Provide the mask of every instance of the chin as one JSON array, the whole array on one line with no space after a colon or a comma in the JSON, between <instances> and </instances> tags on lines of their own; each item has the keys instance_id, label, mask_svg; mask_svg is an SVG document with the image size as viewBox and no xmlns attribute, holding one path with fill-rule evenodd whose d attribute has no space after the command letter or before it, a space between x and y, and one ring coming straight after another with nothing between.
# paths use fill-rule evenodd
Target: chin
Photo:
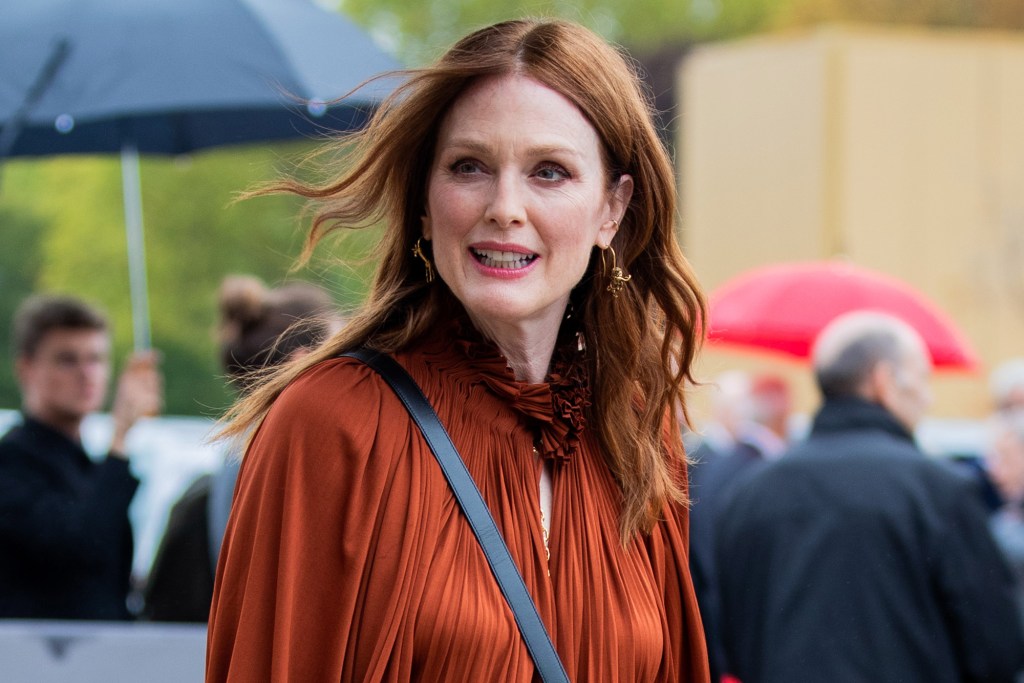
<instances>
[{"instance_id":1,"label":"chin","mask_svg":"<svg viewBox=\"0 0 1024 683\"><path fill-rule=\"evenodd\" d=\"M552 318L560 321L567 302L559 307L559 301L541 301L498 295L497 296L477 297L462 302L464 307L472 319L479 324L506 325L513 325ZM552 312L558 307L557 313Z\"/></svg>"},{"instance_id":2,"label":"chin","mask_svg":"<svg viewBox=\"0 0 1024 683\"><path fill-rule=\"evenodd\" d=\"M516 319L518 315L519 309L515 302L503 297L483 297L477 296L463 300L462 305L473 320L485 324L503 322Z\"/></svg>"},{"instance_id":3,"label":"chin","mask_svg":"<svg viewBox=\"0 0 1024 683\"><path fill-rule=\"evenodd\" d=\"M489 328L512 327L544 319L543 316L534 311L521 311L507 307L489 308L478 307L474 309L467 309L475 325L484 332Z\"/></svg>"}]
</instances>

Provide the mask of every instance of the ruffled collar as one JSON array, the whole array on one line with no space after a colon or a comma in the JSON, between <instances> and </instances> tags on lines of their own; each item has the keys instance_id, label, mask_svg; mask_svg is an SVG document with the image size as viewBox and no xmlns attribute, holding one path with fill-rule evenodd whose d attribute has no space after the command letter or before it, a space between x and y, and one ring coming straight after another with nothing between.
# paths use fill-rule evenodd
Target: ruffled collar
<instances>
[{"instance_id":1,"label":"ruffled collar","mask_svg":"<svg viewBox=\"0 0 1024 683\"><path fill-rule=\"evenodd\" d=\"M581 354L571 340L560 341L546 382L536 384L517 381L508 363L496 345L483 337L466 318L453 321L444 334L438 334L439 349L428 353L428 360L449 365L454 361L454 367L444 367L450 378L471 384L482 384L525 418L534 435L534 445L542 458L563 462L570 460L577 451L586 422L586 409L591 405L588 375Z\"/></svg>"}]
</instances>

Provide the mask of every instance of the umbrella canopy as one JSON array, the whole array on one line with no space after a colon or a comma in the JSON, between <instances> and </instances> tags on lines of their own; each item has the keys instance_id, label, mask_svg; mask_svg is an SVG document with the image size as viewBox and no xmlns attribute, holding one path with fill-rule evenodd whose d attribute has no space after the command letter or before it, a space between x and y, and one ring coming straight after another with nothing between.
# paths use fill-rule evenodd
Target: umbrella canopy
<instances>
[{"instance_id":1,"label":"umbrella canopy","mask_svg":"<svg viewBox=\"0 0 1024 683\"><path fill-rule=\"evenodd\" d=\"M872 310L890 314L901 319L916 329L926 344L936 367L971 369L977 366L977 357L971 346L950 319L920 293L901 281L848 263L828 261L774 265L755 269L742 274L724 284L711 295L708 336L710 342L779 352L800 358L808 358L815 338L828 323L841 314L857 310Z\"/></svg>"},{"instance_id":2,"label":"umbrella canopy","mask_svg":"<svg viewBox=\"0 0 1024 683\"><path fill-rule=\"evenodd\" d=\"M313 5L309 0L4 0L0 23L0 159L6 156L117 152L121 154L135 346L142 349L150 344L138 153L178 154L215 146L298 137L320 132L349 130L365 124L373 103L394 86L394 81L379 81L340 102L334 102L374 75L398 69L399 64L375 46L367 36L341 16Z\"/></svg>"},{"instance_id":3,"label":"umbrella canopy","mask_svg":"<svg viewBox=\"0 0 1024 683\"><path fill-rule=\"evenodd\" d=\"M221 145L295 137L324 129L347 130L365 122L369 102L385 93L386 85L360 93L339 106L327 107L324 103L349 93L367 78L400 66L344 17L300 0L5 0L0 25L0 121L7 150L0 148L0 156L119 152L127 138L143 153L178 154Z\"/></svg>"}]
</instances>

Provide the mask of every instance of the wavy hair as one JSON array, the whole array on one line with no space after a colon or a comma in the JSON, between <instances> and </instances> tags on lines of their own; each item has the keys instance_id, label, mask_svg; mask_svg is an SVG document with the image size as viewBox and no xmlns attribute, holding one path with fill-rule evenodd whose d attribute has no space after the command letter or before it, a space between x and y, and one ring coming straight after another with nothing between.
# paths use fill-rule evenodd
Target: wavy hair
<instances>
[{"instance_id":1,"label":"wavy hair","mask_svg":"<svg viewBox=\"0 0 1024 683\"><path fill-rule=\"evenodd\" d=\"M608 463L623 492L620 531L624 543L637 531L650 531L670 501L686 504L685 461L677 415L685 416L684 387L702 339L701 320L705 319L705 298L675 239L676 187L670 159L653 126L650 105L630 61L593 32L573 23L555 20L512 20L485 27L463 38L431 66L407 72L405 80L379 107L366 128L339 141L339 149L348 144L346 172L334 180L317 186L286 178L257 193L284 192L314 200L313 221L301 259L306 260L322 237L339 229L360 229L381 222L387 227L377 249L378 264L368 298L344 329L311 354L277 371L229 411L225 435L243 435L259 424L281 391L309 367L362 344L390 353L414 345L431 327L458 308L458 303L443 282L425 283L421 264L409 254L420 233L428 179L440 125L455 100L478 78L515 74L526 76L556 91L575 104L593 126L600 140L609 184L625 173L634 179L634 192L612 244L632 279L618 298L608 294L596 255L571 296L583 335L593 394L587 422L594 425Z\"/></svg>"}]
</instances>

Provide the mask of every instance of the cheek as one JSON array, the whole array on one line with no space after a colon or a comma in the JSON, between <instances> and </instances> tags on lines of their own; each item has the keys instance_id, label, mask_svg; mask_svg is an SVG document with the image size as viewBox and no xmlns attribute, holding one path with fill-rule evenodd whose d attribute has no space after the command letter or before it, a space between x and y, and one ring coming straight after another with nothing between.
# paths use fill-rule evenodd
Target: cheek
<instances>
[{"instance_id":1,"label":"cheek","mask_svg":"<svg viewBox=\"0 0 1024 683\"><path fill-rule=\"evenodd\" d=\"M577 282L585 276L589 266L594 247L592 242L580 242L573 246L571 252L573 255L573 262L570 267L573 278ZM598 258L597 268L600 273L600 263Z\"/></svg>"},{"instance_id":2,"label":"cheek","mask_svg":"<svg viewBox=\"0 0 1024 683\"><path fill-rule=\"evenodd\" d=\"M105 384L109 378L109 367L104 366L100 366L92 370L91 377L97 384Z\"/></svg>"},{"instance_id":3,"label":"cheek","mask_svg":"<svg viewBox=\"0 0 1024 683\"><path fill-rule=\"evenodd\" d=\"M1015 474L1018 479L1024 474L1024 449L1020 446L1014 445L1009 448L1004 460L1008 469Z\"/></svg>"},{"instance_id":4,"label":"cheek","mask_svg":"<svg viewBox=\"0 0 1024 683\"><path fill-rule=\"evenodd\" d=\"M454 240L458 240L470 230L477 221L480 212L473 201L471 196L453 189L443 188L432 188L428 199L430 207L430 235L435 251Z\"/></svg>"},{"instance_id":5,"label":"cheek","mask_svg":"<svg viewBox=\"0 0 1024 683\"><path fill-rule=\"evenodd\" d=\"M552 247L554 252L565 255L565 266L582 275L586 270L596 246L598 235L597 231L579 227L588 219L584 218L566 224L551 232L545 242Z\"/></svg>"}]
</instances>

